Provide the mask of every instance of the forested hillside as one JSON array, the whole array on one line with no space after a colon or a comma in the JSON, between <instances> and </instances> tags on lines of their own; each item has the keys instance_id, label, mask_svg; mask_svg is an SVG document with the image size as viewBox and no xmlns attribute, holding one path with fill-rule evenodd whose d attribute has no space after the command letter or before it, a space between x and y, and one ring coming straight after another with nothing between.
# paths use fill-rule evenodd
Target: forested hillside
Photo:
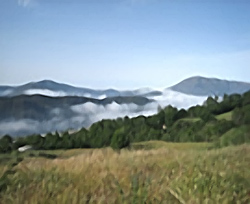
<instances>
[{"instance_id":1,"label":"forested hillside","mask_svg":"<svg viewBox=\"0 0 250 204\"><path fill-rule=\"evenodd\" d=\"M148 117L141 116L131 119L127 117L114 120L103 120L94 124L88 129L83 128L79 131L72 134L67 132L54 134L50 133L43 137L40 135L34 135L18 138L14 141L10 136L5 136L0 139L0 152L7 152L25 145L30 145L35 149L43 149L47 150L58 149L85 148L99 148L109 146L118 149L129 146L130 142L137 142L153 140L160 140L172 142L213 142L217 146L226 146L232 144L240 144L250 141L250 91L242 95L237 94L229 95L224 95L223 99L220 103L217 97L213 98L209 96L202 106L197 105L186 110L183 109L179 110L173 106L168 106L163 109L159 108L158 114Z\"/></svg>"}]
</instances>

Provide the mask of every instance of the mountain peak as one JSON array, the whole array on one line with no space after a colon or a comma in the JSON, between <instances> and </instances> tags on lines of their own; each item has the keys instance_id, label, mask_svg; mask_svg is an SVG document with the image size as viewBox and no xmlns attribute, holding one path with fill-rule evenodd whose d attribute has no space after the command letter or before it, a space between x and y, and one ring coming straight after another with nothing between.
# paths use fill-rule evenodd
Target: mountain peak
<instances>
[{"instance_id":1,"label":"mountain peak","mask_svg":"<svg viewBox=\"0 0 250 204\"><path fill-rule=\"evenodd\" d=\"M58 82L54 82L53 80L45 79L37 82L35 83L50 83L54 84Z\"/></svg>"},{"instance_id":2,"label":"mountain peak","mask_svg":"<svg viewBox=\"0 0 250 204\"><path fill-rule=\"evenodd\" d=\"M56 82L52 80L46 79L36 82L32 82L35 84L44 85L52 86L57 85L67 85L65 84Z\"/></svg>"},{"instance_id":3,"label":"mountain peak","mask_svg":"<svg viewBox=\"0 0 250 204\"><path fill-rule=\"evenodd\" d=\"M223 80L216 78L208 78L200 76L195 76L186 79L175 85L169 88L172 90L191 95L204 96L213 95L222 96L225 94L232 94L237 93L241 94L249 90L250 90L250 83L241 82L233 81Z\"/></svg>"},{"instance_id":4,"label":"mountain peak","mask_svg":"<svg viewBox=\"0 0 250 204\"><path fill-rule=\"evenodd\" d=\"M207 77L196 75L198 76L193 76L183 80L183 81L190 80L195 80L199 81L200 80L208 81L211 80L209 81L213 80L222 81L226 81L228 80L219 79L215 77Z\"/></svg>"}]
</instances>

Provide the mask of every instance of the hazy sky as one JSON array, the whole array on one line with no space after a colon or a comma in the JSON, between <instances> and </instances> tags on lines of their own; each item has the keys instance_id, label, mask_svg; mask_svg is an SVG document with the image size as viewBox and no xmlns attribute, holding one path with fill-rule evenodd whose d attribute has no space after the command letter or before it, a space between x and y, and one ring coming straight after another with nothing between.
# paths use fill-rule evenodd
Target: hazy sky
<instances>
[{"instance_id":1,"label":"hazy sky","mask_svg":"<svg viewBox=\"0 0 250 204\"><path fill-rule=\"evenodd\" d=\"M57 81L85 87L98 88L115 88L126 89L142 87L168 87L190 76L199 75L210 77L216 77L250 82L250 0L244 0L0 0L0 84L7 84L14 85L45 79L51 79Z\"/></svg>"}]
</instances>

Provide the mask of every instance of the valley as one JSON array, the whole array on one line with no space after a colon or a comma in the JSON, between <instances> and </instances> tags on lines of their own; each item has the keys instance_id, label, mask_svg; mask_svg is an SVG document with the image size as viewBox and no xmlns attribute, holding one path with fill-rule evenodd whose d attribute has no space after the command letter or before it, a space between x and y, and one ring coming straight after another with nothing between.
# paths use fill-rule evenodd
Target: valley
<instances>
[{"instance_id":1,"label":"valley","mask_svg":"<svg viewBox=\"0 0 250 204\"><path fill-rule=\"evenodd\" d=\"M33 82L23 85L14 87L4 86L0 86L0 135L8 134L12 136L16 137L34 134L46 134L50 132L63 132L69 130L77 131L83 127L88 129L92 124L105 119L115 119L127 116L131 118L136 117L141 115L148 116L156 114L159 108L163 108L170 105L179 109L187 109L196 105L202 105L209 96L216 97L221 101L224 95L237 94L242 94L250 89L250 83L229 81L211 78L197 77L191 77L171 87L160 90L149 88L145 88L133 90L121 91L113 89L101 90L97 90L86 88L81 88L46 80L38 82ZM194 90L202 90L202 92L198 92Z\"/></svg>"},{"instance_id":2,"label":"valley","mask_svg":"<svg viewBox=\"0 0 250 204\"><path fill-rule=\"evenodd\" d=\"M0 10L0 204L250 204L250 23L250 0L162 0L72 0L2 0Z\"/></svg>"}]
</instances>

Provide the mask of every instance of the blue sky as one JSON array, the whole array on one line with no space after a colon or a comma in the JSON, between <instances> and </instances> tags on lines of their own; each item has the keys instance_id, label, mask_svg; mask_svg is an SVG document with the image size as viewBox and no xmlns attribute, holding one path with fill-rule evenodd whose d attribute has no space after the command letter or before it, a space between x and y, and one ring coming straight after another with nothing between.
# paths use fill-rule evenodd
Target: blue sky
<instances>
[{"instance_id":1,"label":"blue sky","mask_svg":"<svg viewBox=\"0 0 250 204\"><path fill-rule=\"evenodd\" d=\"M244 0L97 0L0 0L0 84L18 85L28 82L49 79L74 85L95 88L114 88L127 89L143 87L167 87L191 76L198 75L250 82L250 0Z\"/></svg>"}]
</instances>

